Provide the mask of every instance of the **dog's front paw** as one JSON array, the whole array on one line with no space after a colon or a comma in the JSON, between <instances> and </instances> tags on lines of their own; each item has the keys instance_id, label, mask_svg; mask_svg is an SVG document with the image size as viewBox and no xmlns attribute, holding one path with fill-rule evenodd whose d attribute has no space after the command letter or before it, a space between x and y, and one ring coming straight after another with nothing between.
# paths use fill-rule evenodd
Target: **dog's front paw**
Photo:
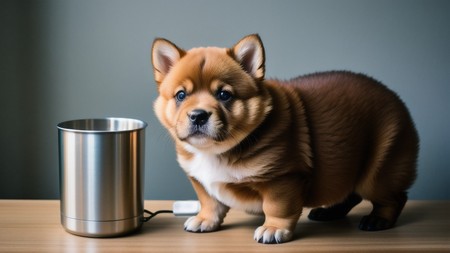
<instances>
[{"instance_id":1,"label":"dog's front paw","mask_svg":"<svg viewBox=\"0 0 450 253\"><path fill-rule=\"evenodd\" d=\"M283 243L288 241L291 240L292 236L292 232L289 230L285 229L281 229L274 227L268 226L270 227L262 226L261 226L256 229L254 234L254 238L257 242L267 244Z\"/></svg>"},{"instance_id":2,"label":"dog's front paw","mask_svg":"<svg viewBox=\"0 0 450 253\"><path fill-rule=\"evenodd\" d=\"M218 230L219 227L221 223L222 222L209 219L205 219L198 216L193 216L189 218L188 218L184 224L184 228L186 231L193 232L210 232Z\"/></svg>"}]
</instances>

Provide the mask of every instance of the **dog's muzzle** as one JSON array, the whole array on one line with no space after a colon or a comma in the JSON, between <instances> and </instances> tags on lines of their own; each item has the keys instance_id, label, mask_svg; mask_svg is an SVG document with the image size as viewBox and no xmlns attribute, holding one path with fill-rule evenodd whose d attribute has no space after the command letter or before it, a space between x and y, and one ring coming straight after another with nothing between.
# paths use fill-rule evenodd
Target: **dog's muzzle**
<instances>
[{"instance_id":1,"label":"dog's muzzle","mask_svg":"<svg viewBox=\"0 0 450 253\"><path fill-rule=\"evenodd\" d=\"M206 111L201 109L196 109L187 114L188 117L190 122L189 137L205 137L207 136L212 137L210 133L210 131L208 121L212 113Z\"/></svg>"}]
</instances>

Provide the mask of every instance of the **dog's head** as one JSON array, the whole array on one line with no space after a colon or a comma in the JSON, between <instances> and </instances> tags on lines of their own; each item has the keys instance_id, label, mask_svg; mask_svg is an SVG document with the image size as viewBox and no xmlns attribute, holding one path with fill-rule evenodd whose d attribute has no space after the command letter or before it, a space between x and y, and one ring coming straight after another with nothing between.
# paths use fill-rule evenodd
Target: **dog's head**
<instances>
[{"instance_id":1,"label":"dog's head","mask_svg":"<svg viewBox=\"0 0 450 253\"><path fill-rule=\"evenodd\" d=\"M156 39L153 44L152 51L152 59L155 80L158 86L159 96L155 102L154 107L157 117L169 131L176 142L188 150L198 150L217 154L225 152L239 143L260 124L271 109L271 102L266 90L262 85L265 70L264 48L258 35L250 35L240 40L233 48L195 48L185 52L167 39Z\"/></svg>"}]
</instances>

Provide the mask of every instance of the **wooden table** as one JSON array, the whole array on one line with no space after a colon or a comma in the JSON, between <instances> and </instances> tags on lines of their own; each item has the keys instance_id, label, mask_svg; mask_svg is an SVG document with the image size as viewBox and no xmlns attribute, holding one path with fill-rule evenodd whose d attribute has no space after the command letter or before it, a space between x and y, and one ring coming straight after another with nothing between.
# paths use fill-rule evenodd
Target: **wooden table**
<instances>
[{"instance_id":1,"label":"wooden table","mask_svg":"<svg viewBox=\"0 0 450 253\"><path fill-rule=\"evenodd\" d=\"M254 229L262 222L262 218L251 216L239 211L230 211L225 220L222 230L212 233L200 234L185 232L183 226L185 218L175 217L171 214L160 214L145 224L140 232L125 237L100 239L80 237L67 233L60 224L59 207L59 200L0 200L0 252L169 252L173 253L184 252L334 252L386 252L390 251L413 252L450 252L450 202L424 201L412 201L408 202L396 228L379 232L367 232L359 231L357 227L360 217L370 211L370 205L364 202L352 211L347 218L339 221L324 223L310 221L306 219L305 215L299 220L294 241L278 245L264 245L256 243L252 238ZM152 211L163 209L171 209L173 201L145 201L145 208ZM306 215L310 210L305 210Z\"/></svg>"}]
</instances>

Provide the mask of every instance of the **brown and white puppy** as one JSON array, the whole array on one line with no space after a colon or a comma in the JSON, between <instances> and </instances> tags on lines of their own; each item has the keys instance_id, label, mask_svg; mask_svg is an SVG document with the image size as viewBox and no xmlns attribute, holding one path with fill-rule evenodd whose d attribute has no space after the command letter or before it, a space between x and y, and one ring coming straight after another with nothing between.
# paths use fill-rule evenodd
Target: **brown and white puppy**
<instances>
[{"instance_id":1,"label":"brown and white puppy","mask_svg":"<svg viewBox=\"0 0 450 253\"><path fill-rule=\"evenodd\" d=\"M186 51L164 39L155 39L152 50L152 59L159 95L154 105L156 115L174 139L179 163L189 177L201 203L201 212L185 221L185 230L195 232L210 232L218 229L230 207L241 209L251 213L264 213L265 223L256 229L253 239L263 243L280 243L289 241L304 207L320 207L310 211L309 218L315 220L330 220L344 217L363 198L373 202L373 211L361 220L360 230L380 230L393 227L407 199L406 191L412 184L416 175L415 169L418 150L418 136L408 111L399 97L380 83L366 76L349 72L329 72L306 75L288 81L264 80L265 68L264 48L258 35L248 35L231 48L196 48Z\"/></svg>"}]
</instances>

